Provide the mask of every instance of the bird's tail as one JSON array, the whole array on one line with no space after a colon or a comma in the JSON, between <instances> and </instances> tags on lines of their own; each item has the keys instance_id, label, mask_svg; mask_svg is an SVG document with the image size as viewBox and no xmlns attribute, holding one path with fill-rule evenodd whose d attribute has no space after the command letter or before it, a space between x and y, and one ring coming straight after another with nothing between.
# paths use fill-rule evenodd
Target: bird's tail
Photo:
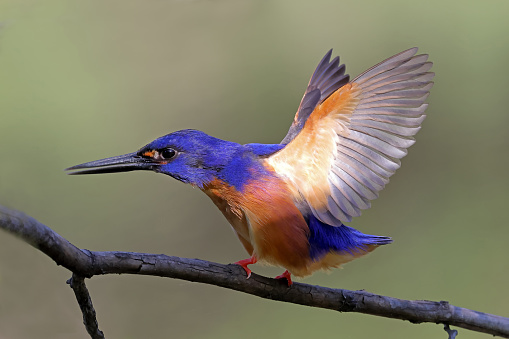
<instances>
[{"instance_id":1,"label":"bird's tail","mask_svg":"<svg viewBox=\"0 0 509 339\"><path fill-rule=\"evenodd\" d=\"M339 226L331 226L322 222L313 216L310 216L308 223L310 231L309 239L310 249L310 254L313 260L318 260L326 254L331 252L335 252L356 255L371 251L380 245L388 244L393 241L390 237L371 235L365 234L353 228L343 225Z\"/></svg>"}]
</instances>

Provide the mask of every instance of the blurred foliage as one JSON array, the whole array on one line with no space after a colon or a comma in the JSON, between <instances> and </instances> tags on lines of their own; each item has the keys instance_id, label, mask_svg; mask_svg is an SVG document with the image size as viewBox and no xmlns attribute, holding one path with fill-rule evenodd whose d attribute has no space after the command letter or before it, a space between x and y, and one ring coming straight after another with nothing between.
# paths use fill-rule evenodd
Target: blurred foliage
<instances>
[{"instance_id":1,"label":"blurred foliage","mask_svg":"<svg viewBox=\"0 0 509 339\"><path fill-rule=\"evenodd\" d=\"M352 76L399 51L418 45L435 64L436 78L424 127L395 177L371 208L350 224L367 233L393 236L395 243L329 274L318 273L304 282L348 289L360 289L406 299L447 300L456 305L509 317L509 256L507 216L509 124L508 1L317 1L203 1L1 0L0 15L0 204L22 210L49 226L80 247L96 250L138 251L199 258L227 263L247 257L226 221L204 194L161 175L137 173L84 177L67 177L62 169L78 163L132 151L159 136L181 128L195 128L224 139L240 142L278 142L285 135L312 71L325 52L334 47ZM343 314L268 301L215 287L167 279L123 275L93 278L89 283L101 328L108 338L300 338L322 336L348 338L413 338L446 337L440 325L420 325L357 314ZM34 249L2 231L0 235L0 338L87 338L72 291L64 284L70 274ZM254 266L256 272L269 275L281 274L281 269ZM459 330L462 339L485 337L477 333Z\"/></svg>"}]
</instances>

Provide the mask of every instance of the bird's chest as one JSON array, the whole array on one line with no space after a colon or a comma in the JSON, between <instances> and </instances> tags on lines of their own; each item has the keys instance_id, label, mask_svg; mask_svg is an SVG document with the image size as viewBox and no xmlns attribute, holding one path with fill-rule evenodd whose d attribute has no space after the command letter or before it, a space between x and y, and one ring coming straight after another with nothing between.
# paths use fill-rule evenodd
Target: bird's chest
<instances>
[{"instance_id":1,"label":"bird's chest","mask_svg":"<svg viewBox=\"0 0 509 339\"><path fill-rule=\"evenodd\" d=\"M233 227L244 246L250 253L249 246L254 250L253 254L260 260L286 267L296 267L305 260L308 253L308 229L305 221L290 195L285 183L273 176L262 180L253 181L245 185L242 192L237 191L234 187L215 182L205 187L204 191L222 212Z\"/></svg>"},{"instance_id":2,"label":"bird's chest","mask_svg":"<svg viewBox=\"0 0 509 339\"><path fill-rule=\"evenodd\" d=\"M235 231L239 237L243 238L249 242L250 240L250 235L248 223L246 216L242 208L241 202L242 198L239 192L237 192L234 188L224 184L218 180L215 180L204 187L203 191L207 195L223 214Z\"/></svg>"}]
</instances>

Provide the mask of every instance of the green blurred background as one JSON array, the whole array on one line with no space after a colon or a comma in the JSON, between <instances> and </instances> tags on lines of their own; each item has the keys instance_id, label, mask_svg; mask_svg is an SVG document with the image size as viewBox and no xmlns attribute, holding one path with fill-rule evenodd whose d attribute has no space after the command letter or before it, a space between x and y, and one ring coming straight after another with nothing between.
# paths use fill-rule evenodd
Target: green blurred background
<instances>
[{"instance_id":1,"label":"green blurred background","mask_svg":"<svg viewBox=\"0 0 509 339\"><path fill-rule=\"evenodd\" d=\"M159 136L182 128L195 128L224 139L240 142L279 142L286 133L313 69L327 50L333 47L353 76L389 56L416 45L431 57L436 75L426 122L398 173L371 208L350 224L367 233L392 236L396 242L329 274L319 273L305 279L306 283L372 292L407 299L447 300L455 305L509 317L508 177L509 30L507 1L286 1L129 1L1 0L0 13L0 204L24 211L49 226L79 247L95 250L116 250L158 253L229 263L247 257L224 218L203 193L164 176L145 172L70 178L62 169L75 164L132 151ZM318 336L348 338L446 338L441 325L413 325L407 322L357 314L345 314L270 301L211 286L161 278L125 275L97 277L88 282L101 326L107 338L302 338ZM73 294L64 281L71 275L44 255L5 232L0 232L0 338L87 338ZM254 266L256 273L274 276L282 269ZM488 337L482 334L460 330L461 339Z\"/></svg>"}]
</instances>

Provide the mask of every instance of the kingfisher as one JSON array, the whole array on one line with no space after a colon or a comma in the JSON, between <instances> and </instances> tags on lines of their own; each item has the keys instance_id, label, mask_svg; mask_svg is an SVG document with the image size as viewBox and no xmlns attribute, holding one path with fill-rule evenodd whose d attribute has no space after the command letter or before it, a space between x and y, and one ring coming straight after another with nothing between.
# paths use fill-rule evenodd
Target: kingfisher
<instances>
[{"instance_id":1,"label":"kingfisher","mask_svg":"<svg viewBox=\"0 0 509 339\"><path fill-rule=\"evenodd\" d=\"M156 139L135 152L85 163L68 168L70 174L95 174L147 170L168 175L203 191L226 217L250 258L234 263L244 268L248 279L251 275L249 265L261 262L281 267L286 271L275 279L286 279L288 286L292 285L292 275L299 277L308 276L318 270L329 270L367 254L382 245L392 243L391 237L365 234L344 224L361 215L361 210L370 208L370 201L376 198L400 165L400 159L405 156L425 118L426 99L433 84L432 64L426 54L416 55L418 48L412 48L393 56L370 68L351 81L338 57L331 59L331 49L319 63L310 80L291 125L284 139L279 144L239 143L222 140L193 129L179 130Z\"/></svg>"}]
</instances>

